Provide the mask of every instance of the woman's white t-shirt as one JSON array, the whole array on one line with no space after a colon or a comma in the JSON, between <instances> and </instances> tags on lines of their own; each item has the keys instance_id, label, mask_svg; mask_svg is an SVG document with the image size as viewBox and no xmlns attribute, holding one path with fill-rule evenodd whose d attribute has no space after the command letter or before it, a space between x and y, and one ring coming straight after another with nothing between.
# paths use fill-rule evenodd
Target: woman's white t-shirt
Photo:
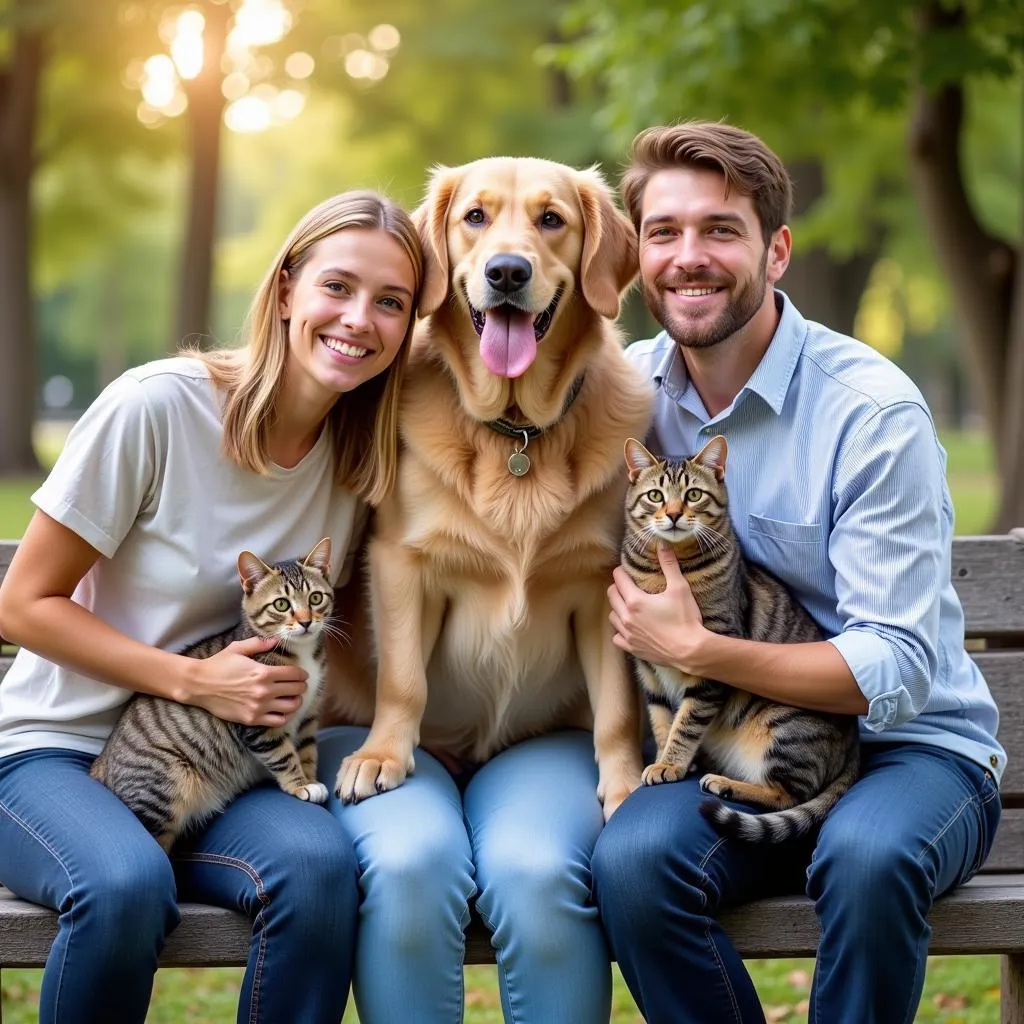
<instances>
[{"instance_id":1,"label":"woman's white t-shirt","mask_svg":"<svg viewBox=\"0 0 1024 1024\"><path fill-rule=\"evenodd\" d=\"M236 564L238 554L247 548L269 563L305 555L323 536L332 538L334 582L342 584L350 570L352 538L364 508L358 498L336 485L330 439L325 431L301 462L289 470L273 466L265 477L236 466L222 455L221 401L205 367L196 359L176 356L131 370L109 385L73 427L53 471L32 498L37 507L91 544L102 554L74 592L72 599L123 633L148 644L173 652L238 622L241 593ZM57 666L26 650L19 651L0 688L0 757L43 746L99 753L130 691Z\"/></svg>"}]
</instances>

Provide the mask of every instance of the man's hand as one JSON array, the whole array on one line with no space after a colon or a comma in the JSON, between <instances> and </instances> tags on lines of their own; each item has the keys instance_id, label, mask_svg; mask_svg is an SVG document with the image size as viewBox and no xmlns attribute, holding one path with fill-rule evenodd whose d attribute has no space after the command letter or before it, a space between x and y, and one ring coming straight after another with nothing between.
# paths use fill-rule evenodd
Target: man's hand
<instances>
[{"instance_id":1,"label":"man's hand","mask_svg":"<svg viewBox=\"0 0 1024 1024\"><path fill-rule=\"evenodd\" d=\"M621 566L613 571L614 582L607 592L611 608L610 620L614 631L613 641L616 646L652 664L673 667L693 675L701 674L697 667L701 645L709 633L704 627L700 610L672 550L666 545L658 545L658 556L666 581L666 589L662 594L651 595L640 590Z\"/></svg>"}]
</instances>

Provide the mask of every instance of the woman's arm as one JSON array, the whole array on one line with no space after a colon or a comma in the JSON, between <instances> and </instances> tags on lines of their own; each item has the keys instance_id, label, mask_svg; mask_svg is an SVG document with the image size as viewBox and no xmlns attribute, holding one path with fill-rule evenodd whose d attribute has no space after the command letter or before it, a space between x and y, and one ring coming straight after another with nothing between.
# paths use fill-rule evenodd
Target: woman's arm
<instances>
[{"instance_id":1,"label":"woman's arm","mask_svg":"<svg viewBox=\"0 0 1024 1024\"><path fill-rule=\"evenodd\" d=\"M37 509L20 543L0 589L0 635L63 667L121 687L203 707L218 717L251 725L279 726L298 708L305 685L305 671L289 666L267 666L250 657L271 648L275 641L258 639L235 642L209 659L196 659L166 652L126 636L71 599L74 590L101 554L74 532Z\"/></svg>"}]
</instances>

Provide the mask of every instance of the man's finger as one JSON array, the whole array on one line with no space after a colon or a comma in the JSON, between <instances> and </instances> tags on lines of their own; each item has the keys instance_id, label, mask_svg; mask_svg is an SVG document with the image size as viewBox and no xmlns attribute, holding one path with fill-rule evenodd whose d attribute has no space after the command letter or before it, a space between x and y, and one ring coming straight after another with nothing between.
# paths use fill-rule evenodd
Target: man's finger
<instances>
[{"instance_id":1,"label":"man's finger","mask_svg":"<svg viewBox=\"0 0 1024 1024\"><path fill-rule=\"evenodd\" d=\"M684 581L677 557L671 547L666 544L659 544L657 549L658 559L666 579L666 583L675 583Z\"/></svg>"}]
</instances>

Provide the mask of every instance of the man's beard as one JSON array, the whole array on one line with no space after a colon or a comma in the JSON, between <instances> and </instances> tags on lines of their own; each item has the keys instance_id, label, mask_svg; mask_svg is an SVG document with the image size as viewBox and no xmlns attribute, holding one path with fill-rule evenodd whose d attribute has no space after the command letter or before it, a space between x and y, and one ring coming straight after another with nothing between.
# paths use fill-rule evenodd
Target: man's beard
<instances>
[{"instance_id":1,"label":"man's beard","mask_svg":"<svg viewBox=\"0 0 1024 1024\"><path fill-rule=\"evenodd\" d=\"M709 325L701 326L696 318L692 319L685 314L670 314L662 297L663 278L656 281L653 288L645 283L643 287L644 300L651 313L678 345L690 348L706 348L719 344L743 328L755 315L763 303L767 289L766 270L767 254L766 250L757 275L731 299L719 317ZM674 283L670 287L685 288L717 287L723 283L706 279L688 278Z\"/></svg>"}]
</instances>

